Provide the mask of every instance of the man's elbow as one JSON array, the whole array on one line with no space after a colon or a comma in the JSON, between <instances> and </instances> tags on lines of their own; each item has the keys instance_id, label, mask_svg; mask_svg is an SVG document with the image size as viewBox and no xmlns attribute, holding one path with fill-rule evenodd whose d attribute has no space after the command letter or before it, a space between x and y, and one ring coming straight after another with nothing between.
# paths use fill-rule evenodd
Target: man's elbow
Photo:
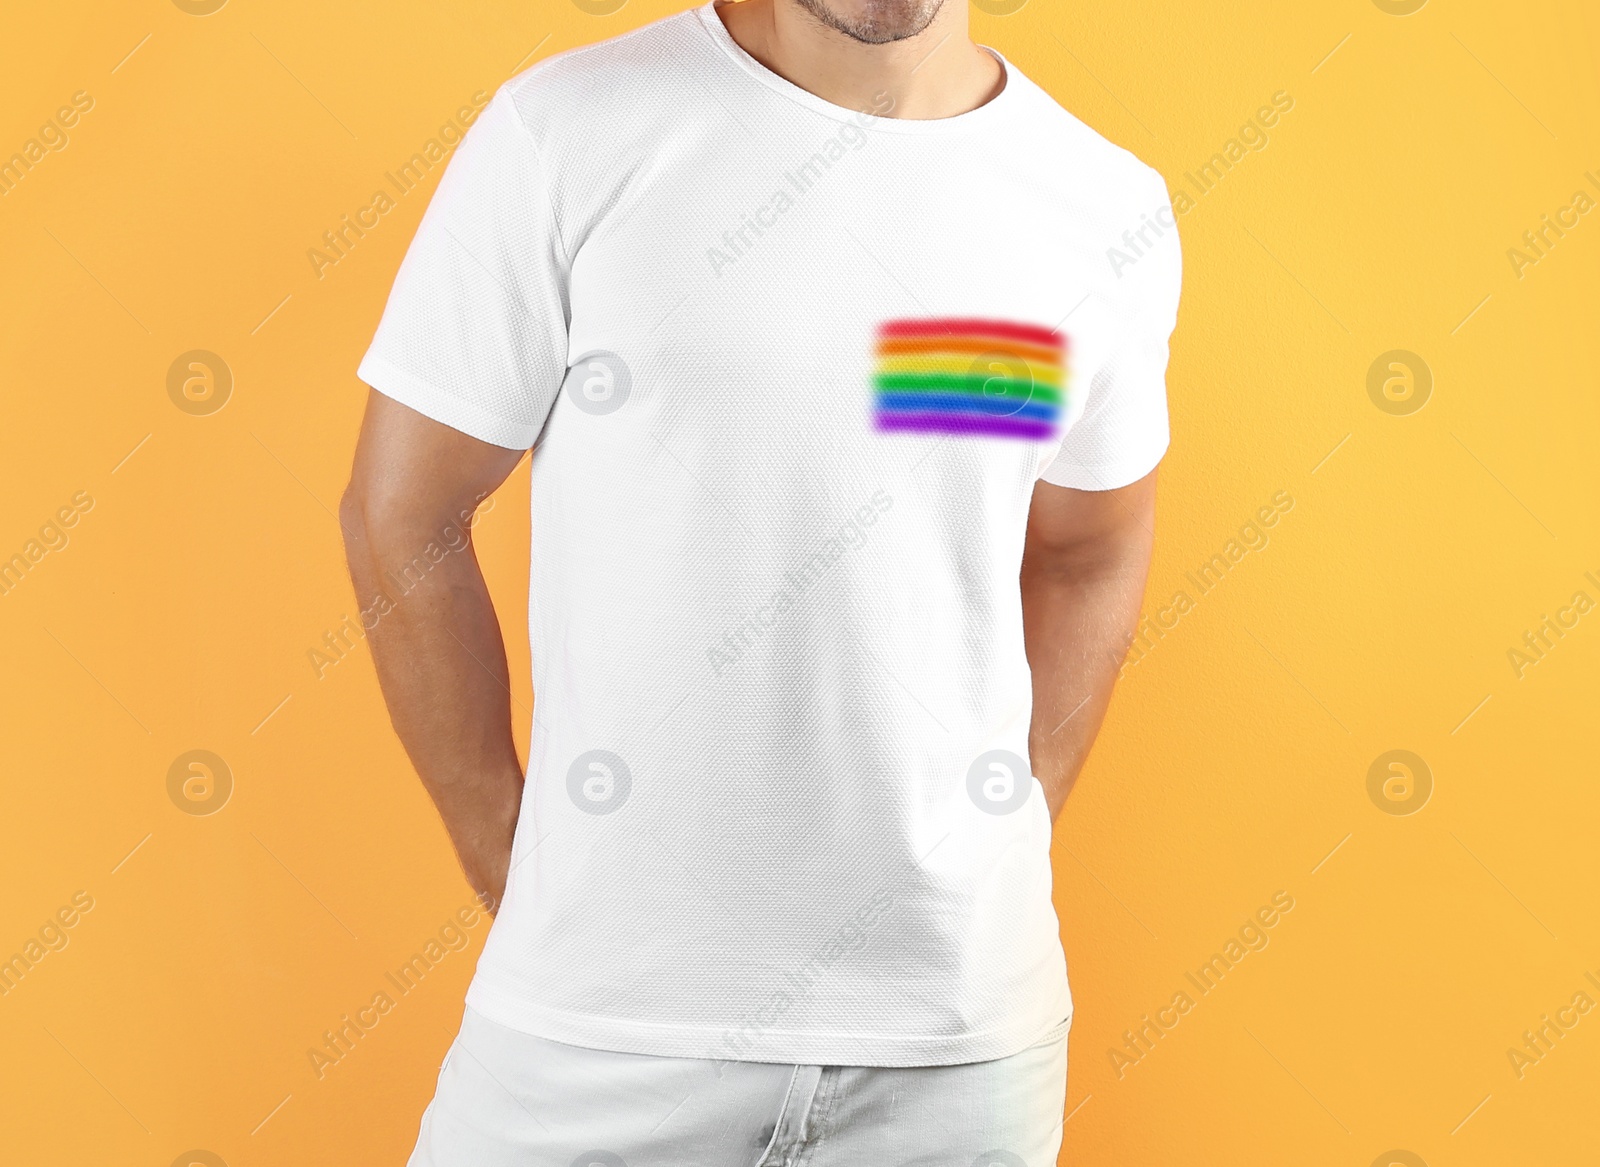
<instances>
[{"instance_id":1,"label":"man's elbow","mask_svg":"<svg viewBox=\"0 0 1600 1167\"><path fill-rule=\"evenodd\" d=\"M413 541L422 518L418 515L414 500L406 498L378 483L371 483L357 474L352 476L341 497L338 508L338 516L347 556L352 559L384 553L385 548Z\"/></svg>"},{"instance_id":2,"label":"man's elbow","mask_svg":"<svg viewBox=\"0 0 1600 1167\"><path fill-rule=\"evenodd\" d=\"M468 536L472 508L443 497L432 497L409 487L403 480L383 478L372 481L354 473L340 500L338 513L348 560L389 563L409 560L434 542L456 551Z\"/></svg>"},{"instance_id":3,"label":"man's elbow","mask_svg":"<svg viewBox=\"0 0 1600 1167\"><path fill-rule=\"evenodd\" d=\"M367 541L369 532L368 513L368 492L360 481L353 477L344 490L338 506L338 518L347 554L353 554L358 546L364 545Z\"/></svg>"},{"instance_id":4,"label":"man's elbow","mask_svg":"<svg viewBox=\"0 0 1600 1167\"><path fill-rule=\"evenodd\" d=\"M359 464L345 488L339 504L339 519L347 542L354 536L381 538L390 533L401 534L427 520L427 514L415 492L405 489L403 483L377 474L363 473Z\"/></svg>"}]
</instances>

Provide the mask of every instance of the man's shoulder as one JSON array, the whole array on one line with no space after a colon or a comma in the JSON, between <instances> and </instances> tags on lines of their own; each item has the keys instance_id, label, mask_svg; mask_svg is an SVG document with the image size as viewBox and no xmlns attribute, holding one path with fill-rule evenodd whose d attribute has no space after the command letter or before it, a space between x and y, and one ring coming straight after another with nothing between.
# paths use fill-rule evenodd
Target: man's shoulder
<instances>
[{"instance_id":1,"label":"man's shoulder","mask_svg":"<svg viewBox=\"0 0 1600 1167\"><path fill-rule=\"evenodd\" d=\"M1041 156L1082 182L1090 183L1111 199L1144 198L1157 193L1164 198L1166 187L1161 174L1130 150L1104 136L1064 107L1045 89L1008 61L1009 84L1016 84L1021 92L1018 104L1026 108L1029 134Z\"/></svg>"},{"instance_id":2,"label":"man's shoulder","mask_svg":"<svg viewBox=\"0 0 1600 1167\"><path fill-rule=\"evenodd\" d=\"M690 8L603 41L566 50L541 61L506 82L501 90L514 104L523 121L539 138L556 130L619 133L629 124L648 119L650 111L671 108L671 99L694 80L698 13Z\"/></svg>"}]
</instances>

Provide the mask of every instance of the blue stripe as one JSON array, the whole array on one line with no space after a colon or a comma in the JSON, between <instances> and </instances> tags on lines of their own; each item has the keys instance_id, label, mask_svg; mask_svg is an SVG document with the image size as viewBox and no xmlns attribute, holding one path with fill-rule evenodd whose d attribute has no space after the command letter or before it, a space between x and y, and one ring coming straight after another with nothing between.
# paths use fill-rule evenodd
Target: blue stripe
<instances>
[{"instance_id":1,"label":"blue stripe","mask_svg":"<svg viewBox=\"0 0 1600 1167\"><path fill-rule=\"evenodd\" d=\"M1054 421L1059 414L1059 407L1053 403L1023 403L1010 399L939 393L881 393L877 394L877 409L886 412L911 412L1010 417Z\"/></svg>"}]
</instances>

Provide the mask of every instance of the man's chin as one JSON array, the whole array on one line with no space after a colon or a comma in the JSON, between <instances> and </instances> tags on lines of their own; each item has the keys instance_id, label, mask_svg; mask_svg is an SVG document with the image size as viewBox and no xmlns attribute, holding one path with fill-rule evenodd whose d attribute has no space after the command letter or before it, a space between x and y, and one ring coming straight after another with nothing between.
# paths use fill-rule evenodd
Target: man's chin
<instances>
[{"instance_id":1,"label":"man's chin","mask_svg":"<svg viewBox=\"0 0 1600 1167\"><path fill-rule=\"evenodd\" d=\"M875 45L892 43L914 37L926 30L938 13L943 0L796 0L800 5L822 24L863 44Z\"/></svg>"}]
</instances>

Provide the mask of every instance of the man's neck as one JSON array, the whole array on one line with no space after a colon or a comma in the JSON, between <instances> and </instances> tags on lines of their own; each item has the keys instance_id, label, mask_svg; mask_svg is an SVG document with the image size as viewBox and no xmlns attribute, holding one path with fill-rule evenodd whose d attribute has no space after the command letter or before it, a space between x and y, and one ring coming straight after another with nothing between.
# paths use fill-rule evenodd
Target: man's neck
<instances>
[{"instance_id":1,"label":"man's neck","mask_svg":"<svg viewBox=\"0 0 1600 1167\"><path fill-rule=\"evenodd\" d=\"M883 116L919 120L952 117L981 106L994 97L1005 84L1004 71L992 55L970 42L966 0L948 0L925 30L913 37L885 44L865 44L823 24L793 0L744 0L719 6L717 12L735 42L768 69L796 85L836 105Z\"/></svg>"}]
</instances>

